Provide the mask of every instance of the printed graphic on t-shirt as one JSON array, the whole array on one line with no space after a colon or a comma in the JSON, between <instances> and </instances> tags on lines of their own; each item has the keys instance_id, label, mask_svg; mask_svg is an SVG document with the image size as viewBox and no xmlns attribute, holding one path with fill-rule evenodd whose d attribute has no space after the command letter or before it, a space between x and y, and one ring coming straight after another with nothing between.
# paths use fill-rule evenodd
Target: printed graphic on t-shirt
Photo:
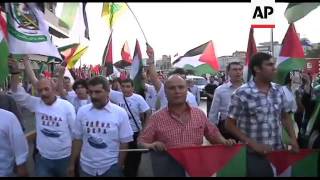
<instances>
[{"instance_id":1,"label":"printed graphic on t-shirt","mask_svg":"<svg viewBox=\"0 0 320 180\"><path fill-rule=\"evenodd\" d=\"M47 127L43 127L40 131L46 136L48 137L59 138L62 133L62 131L58 131L50 129L51 128L56 127L60 127L60 123L62 122L62 118L61 117L51 116L53 115L42 114L41 117L41 125Z\"/></svg>"},{"instance_id":2,"label":"printed graphic on t-shirt","mask_svg":"<svg viewBox=\"0 0 320 180\"><path fill-rule=\"evenodd\" d=\"M44 126L56 127L60 127L60 124L62 120L62 118L60 117L53 116L45 114L42 114L41 117L41 124Z\"/></svg>"},{"instance_id":3,"label":"printed graphic on t-shirt","mask_svg":"<svg viewBox=\"0 0 320 180\"><path fill-rule=\"evenodd\" d=\"M103 139L98 137L97 137L92 136L87 139L87 140L90 145L95 148L100 149L104 149L108 146L107 145L104 141L103 143Z\"/></svg>"},{"instance_id":4,"label":"printed graphic on t-shirt","mask_svg":"<svg viewBox=\"0 0 320 180\"><path fill-rule=\"evenodd\" d=\"M45 136L50 137L56 138L60 137L62 132L60 131L49 130L49 129L44 128L40 130Z\"/></svg>"},{"instance_id":5,"label":"printed graphic on t-shirt","mask_svg":"<svg viewBox=\"0 0 320 180\"><path fill-rule=\"evenodd\" d=\"M95 148L99 149L103 149L107 147L107 145L103 140L102 138L98 137L96 137L96 135L101 134L107 134L107 132L110 127L110 123L107 123L96 120L92 120L94 121L86 121L84 125L87 133L90 137L87 140L90 145Z\"/></svg>"}]
</instances>

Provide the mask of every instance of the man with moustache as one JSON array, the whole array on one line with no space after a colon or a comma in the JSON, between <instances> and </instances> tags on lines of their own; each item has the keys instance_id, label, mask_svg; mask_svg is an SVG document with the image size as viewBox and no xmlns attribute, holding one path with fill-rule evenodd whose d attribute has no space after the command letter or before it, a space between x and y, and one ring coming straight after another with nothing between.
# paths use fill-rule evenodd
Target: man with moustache
<instances>
[{"instance_id":1,"label":"man with moustache","mask_svg":"<svg viewBox=\"0 0 320 180\"><path fill-rule=\"evenodd\" d=\"M127 152L120 152L121 149L128 149L128 143L133 140L133 133L126 110L110 102L109 98L110 88L107 79L101 76L99 76L91 79L88 84L88 88L92 103L83 106L78 110L74 132L75 144L72 150L72 159L68 170L70 176L74 176L75 163L80 154L80 177L91 177L95 176L102 177L123 177L123 172L124 162Z\"/></svg>"},{"instance_id":2,"label":"man with moustache","mask_svg":"<svg viewBox=\"0 0 320 180\"><path fill-rule=\"evenodd\" d=\"M70 160L72 141L72 131L75 121L75 111L73 106L67 101L57 97L51 81L46 79L41 79L36 82L35 83L38 93L40 97L31 96L30 94L26 93L22 86L18 86L19 74L17 73L12 74L11 85L12 96L18 104L32 112L34 112L36 117L36 147L39 152L36 157L36 162L35 167L37 176L63 177L67 175L67 169ZM12 71L19 72L17 64L15 60L11 59L9 63ZM24 56L24 61L28 61L26 56Z\"/></svg>"}]
</instances>

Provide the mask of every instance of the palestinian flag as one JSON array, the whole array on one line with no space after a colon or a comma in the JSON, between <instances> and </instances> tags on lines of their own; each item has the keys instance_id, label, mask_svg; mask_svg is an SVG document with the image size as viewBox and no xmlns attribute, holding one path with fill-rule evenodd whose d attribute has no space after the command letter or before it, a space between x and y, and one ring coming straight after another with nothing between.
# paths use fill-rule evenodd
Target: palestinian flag
<instances>
[{"instance_id":1,"label":"palestinian flag","mask_svg":"<svg viewBox=\"0 0 320 180\"><path fill-rule=\"evenodd\" d=\"M7 41L6 42L4 31L3 31L5 27L2 27L1 25L0 32L0 85L3 85L5 82L7 78L9 73L8 64L8 59L9 51ZM0 15L0 21L4 20L1 14Z\"/></svg>"},{"instance_id":2,"label":"palestinian flag","mask_svg":"<svg viewBox=\"0 0 320 180\"><path fill-rule=\"evenodd\" d=\"M138 40L136 40L135 50L134 53L132 65L131 64L130 78L133 79L134 83L134 87L135 93L142 95L144 98L144 85L142 81L143 74L143 65L141 52L140 47Z\"/></svg>"},{"instance_id":3,"label":"palestinian flag","mask_svg":"<svg viewBox=\"0 0 320 180\"><path fill-rule=\"evenodd\" d=\"M243 72L248 73L244 76L246 77L245 79L247 82L251 80L252 78L252 73L249 69L250 60L253 55L257 53L256 42L255 44L254 33L254 29L252 28L250 28L248 43L246 55L246 60L245 69L247 69Z\"/></svg>"},{"instance_id":4,"label":"palestinian flag","mask_svg":"<svg viewBox=\"0 0 320 180\"><path fill-rule=\"evenodd\" d=\"M284 84L286 76L292 71L295 70L301 70L305 68L306 62L304 58L304 51L296 31L294 25L295 24L290 24L290 25L282 43L282 46L279 57L278 56L276 67L277 65L277 73L275 81L279 84Z\"/></svg>"},{"instance_id":5,"label":"palestinian flag","mask_svg":"<svg viewBox=\"0 0 320 180\"><path fill-rule=\"evenodd\" d=\"M289 24L293 23L299 20L305 16L313 10L317 8L320 4L320 3L289 3L285 11L285 16L288 21Z\"/></svg>"},{"instance_id":6,"label":"palestinian flag","mask_svg":"<svg viewBox=\"0 0 320 180\"><path fill-rule=\"evenodd\" d=\"M173 65L176 67L191 69L195 72L196 75L211 74L215 74L220 68L220 66L216 57L214 49L213 43L210 39L210 41L190 50L173 62Z\"/></svg>"},{"instance_id":7,"label":"palestinian flag","mask_svg":"<svg viewBox=\"0 0 320 180\"><path fill-rule=\"evenodd\" d=\"M112 47L112 31L111 33L108 40L106 47L103 54L102 64L106 72L105 73L106 76L108 76L112 74L113 74L113 64Z\"/></svg>"},{"instance_id":8,"label":"palestinian flag","mask_svg":"<svg viewBox=\"0 0 320 180\"><path fill-rule=\"evenodd\" d=\"M80 45L77 49L75 53L68 59L67 66L68 69L72 69L84 53L87 51L88 47L89 46Z\"/></svg>"},{"instance_id":9,"label":"palestinian flag","mask_svg":"<svg viewBox=\"0 0 320 180\"><path fill-rule=\"evenodd\" d=\"M231 147L223 146L225 145L204 146L177 148L168 149L168 153L182 166L183 166L189 176L194 177L208 177L212 176L223 177L242 177L246 176L246 146L238 144Z\"/></svg>"},{"instance_id":10,"label":"palestinian flag","mask_svg":"<svg viewBox=\"0 0 320 180\"><path fill-rule=\"evenodd\" d=\"M319 150L307 149L300 149L300 153L294 153L287 151L279 151L273 152L267 155L267 159L270 161L271 165L275 168L276 172L276 176L303 177L315 177L319 176Z\"/></svg>"}]
</instances>

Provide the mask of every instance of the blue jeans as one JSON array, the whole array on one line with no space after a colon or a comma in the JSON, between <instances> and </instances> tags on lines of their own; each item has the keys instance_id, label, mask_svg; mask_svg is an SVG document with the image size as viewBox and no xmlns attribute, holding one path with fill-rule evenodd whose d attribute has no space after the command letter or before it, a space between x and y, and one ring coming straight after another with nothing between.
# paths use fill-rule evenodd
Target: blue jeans
<instances>
[{"instance_id":1,"label":"blue jeans","mask_svg":"<svg viewBox=\"0 0 320 180\"><path fill-rule=\"evenodd\" d=\"M103 174L94 176L87 173L82 170L81 165L80 168L80 177L124 177L122 170L118 164L115 164L111 166L109 170L108 170L104 173Z\"/></svg>"},{"instance_id":2,"label":"blue jeans","mask_svg":"<svg viewBox=\"0 0 320 180\"><path fill-rule=\"evenodd\" d=\"M67 175L67 171L70 161L70 156L65 158L52 160L44 158L39 154L37 154L36 157L35 167L36 169L36 176L41 177L66 177Z\"/></svg>"}]
</instances>

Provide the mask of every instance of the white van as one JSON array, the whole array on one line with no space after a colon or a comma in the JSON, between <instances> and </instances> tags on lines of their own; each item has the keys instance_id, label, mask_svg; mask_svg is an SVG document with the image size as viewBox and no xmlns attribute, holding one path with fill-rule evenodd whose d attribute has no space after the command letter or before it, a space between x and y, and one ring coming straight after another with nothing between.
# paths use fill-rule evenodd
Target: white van
<instances>
[{"instance_id":1,"label":"white van","mask_svg":"<svg viewBox=\"0 0 320 180\"><path fill-rule=\"evenodd\" d=\"M208 83L206 79L204 77L191 75L187 75L187 80L192 80L194 82L194 86L195 85L199 88L200 92L200 96L202 97L205 96L204 93L204 88Z\"/></svg>"}]
</instances>

